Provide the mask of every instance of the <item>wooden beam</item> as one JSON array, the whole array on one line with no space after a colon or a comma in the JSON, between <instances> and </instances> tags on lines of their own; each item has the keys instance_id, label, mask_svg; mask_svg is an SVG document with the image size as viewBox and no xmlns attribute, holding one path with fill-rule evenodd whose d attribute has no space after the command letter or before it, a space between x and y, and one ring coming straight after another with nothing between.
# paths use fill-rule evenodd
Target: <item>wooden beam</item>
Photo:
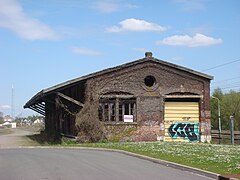
<instances>
[{"instance_id":1,"label":"wooden beam","mask_svg":"<svg viewBox=\"0 0 240 180\"><path fill-rule=\"evenodd\" d=\"M39 103L37 104L36 105L40 107L45 108L45 104Z\"/></svg>"},{"instance_id":2,"label":"wooden beam","mask_svg":"<svg viewBox=\"0 0 240 180\"><path fill-rule=\"evenodd\" d=\"M45 111L41 110L42 109L38 109L36 108L31 106L30 108L35 111L43 115L45 115Z\"/></svg>"},{"instance_id":3,"label":"wooden beam","mask_svg":"<svg viewBox=\"0 0 240 180\"><path fill-rule=\"evenodd\" d=\"M41 109L35 105L34 105L29 106L33 109L39 110L40 111L45 112L45 110L43 109Z\"/></svg>"},{"instance_id":4,"label":"wooden beam","mask_svg":"<svg viewBox=\"0 0 240 180\"><path fill-rule=\"evenodd\" d=\"M115 112L115 121L118 122L119 122L119 98L116 98Z\"/></svg>"},{"instance_id":5,"label":"wooden beam","mask_svg":"<svg viewBox=\"0 0 240 180\"><path fill-rule=\"evenodd\" d=\"M57 92L57 95L75 104L82 107L85 105L80 102L70 97L59 92Z\"/></svg>"},{"instance_id":6,"label":"wooden beam","mask_svg":"<svg viewBox=\"0 0 240 180\"><path fill-rule=\"evenodd\" d=\"M29 108L35 111L44 116L45 116L45 112L42 111L38 109L34 108L30 106Z\"/></svg>"},{"instance_id":7,"label":"wooden beam","mask_svg":"<svg viewBox=\"0 0 240 180\"><path fill-rule=\"evenodd\" d=\"M40 109L44 111L45 111L45 106L43 106L39 104L36 104L32 105L32 106Z\"/></svg>"},{"instance_id":8,"label":"wooden beam","mask_svg":"<svg viewBox=\"0 0 240 180\"><path fill-rule=\"evenodd\" d=\"M39 107L41 106L33 105L32 106L32 107L40 110L44 112L45 112L45 108Z\"/></svg>"}]
</instances>

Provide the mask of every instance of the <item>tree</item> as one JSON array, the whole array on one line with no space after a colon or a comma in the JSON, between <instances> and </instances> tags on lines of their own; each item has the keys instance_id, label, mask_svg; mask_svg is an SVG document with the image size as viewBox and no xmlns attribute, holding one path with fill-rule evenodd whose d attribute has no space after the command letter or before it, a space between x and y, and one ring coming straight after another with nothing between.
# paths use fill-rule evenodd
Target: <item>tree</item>
<instances>
[{"instance_id":1,"label":"tree","mask_svg":"<svg viewBox=\"0 0 240 180\"><path fill-rule=\"evenodd\" d=\"M234 121L235 128L236 130L240 130L240 92L231 91L227 94L225 94L225 95L222 102L223 104L223 110L222 108L223 113L222 117L223 121L223 128L228 129L229 129L229 119L231 115L235 114L235 123Z\"/></svg>"},{"instance_id":2,"label":"tree","mask_svg":"<svg viewBox=\"0 0 240 180\"><path fill-rule=\"evenodd\" d=\"M216 98L211 98L210 102L211 112L211 119L212 129L218 129L218 101L217 99L221 100L220 101L220 106L224 95L221 89L220 88L216 88L218 89L215 89L212 95L212 96Z\"/></svg>"},{"instance_id":3,"label":"tree","mask_svg":"<svg viewBox=\"0 0 240 180\"><path fill-rule=\"evenodd\" d=\"M212 96L217 97L220 101L221 109L221 121L222 129L224 130L228 130L229 128L229 121L230 115L235 114L235 123L234 121L235 126L235 130L240 130L240 92L236 92L232 90L228 93L223 93L220 88L216 89L215 89L212 95ZM212 129L218 129L218 104L217 100L212 98L211 101L211 117Z\"/></svg>"},{"instance_id":4,"label":"tree","mask_svg":"<svg viewBox=\"0 0 240 180\"><path fill-rule=\"evenodd\" d=\"M4 121L3 116L3 112L0 112L0 123L1 125Z\"/></svg>"}]
</instances>

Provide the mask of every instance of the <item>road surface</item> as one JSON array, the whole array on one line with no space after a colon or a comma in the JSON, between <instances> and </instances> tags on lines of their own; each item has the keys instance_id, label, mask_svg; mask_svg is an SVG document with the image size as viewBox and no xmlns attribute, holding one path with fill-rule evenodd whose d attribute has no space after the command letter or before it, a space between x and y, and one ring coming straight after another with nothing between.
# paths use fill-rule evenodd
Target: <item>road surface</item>
<instances>
[{"instance_id":1,"label":"road surface","mask_svg":"<svg viewBox=\"0 0 240 180\"><path fill-rule=\"evenodd\" d=\"M204 180L209 178L172 168L161 165L145 160L130 156L115 152L110 152L90 150L55 148L19 148L15 149L0 149L0 180L44 180L48 179L55 180L95 180L93 179L102 180L171 180L175 179L180 180Z\"/></svg>"},{"instance_id":2,"label":"road surface","mask_svg":"<svg viewBox=\"0 0 240 180\"><path fill-rule=\"evenodd\" d=\"M91 180L95 179L100 180L153 180L173 180L171 179L185 180L189 179L194 180L204 180L209 178L161 165L145 160L130 156L115 152L108 152L102 151L74 149L54 148L18 148L21 146L32 144L31 140L25 136L34 133L18 129L13 129L12 134L2 135L0 137L0 180L44 180L48 179L55 180Z\"/></svg>"}]
</instances>

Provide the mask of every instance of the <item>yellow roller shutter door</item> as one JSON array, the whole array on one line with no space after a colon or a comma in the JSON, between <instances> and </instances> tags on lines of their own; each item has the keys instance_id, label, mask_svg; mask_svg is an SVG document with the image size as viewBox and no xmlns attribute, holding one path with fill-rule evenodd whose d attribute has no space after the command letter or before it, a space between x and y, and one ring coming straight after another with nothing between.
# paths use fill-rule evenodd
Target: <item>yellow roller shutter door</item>
<instances>
[{"instance_id":1,"label":"yellow roller shutter door","mask_svg":"<svg viewBox=\"0 0 240 180\"><path fill-rule=\"evenodd\" d=\"M198 129L199 121L199 106L198 102L165 102L165 112L164 116L165 122L165 141L199 141L199 133Z\"/></svg>"}]
</instances>

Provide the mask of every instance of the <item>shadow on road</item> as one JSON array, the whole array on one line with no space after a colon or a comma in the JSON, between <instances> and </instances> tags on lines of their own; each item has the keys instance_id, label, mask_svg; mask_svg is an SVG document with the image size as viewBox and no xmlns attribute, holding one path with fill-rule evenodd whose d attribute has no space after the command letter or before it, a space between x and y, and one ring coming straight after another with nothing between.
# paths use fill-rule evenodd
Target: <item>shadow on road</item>
<instances>
[{"instance_id":1,"label":"shadow on road","mask_svg":"<svg viewBox=\"0 0 240 180\"><path fill-rule=\"evenodd\" d=\"M61 138L59 137L50 136L46 133L43 131L42 131L38 134L34 134L26 136L31 139L33 141L41 145L46 145L61 144Z\"/></svg>"}]
</instances>

